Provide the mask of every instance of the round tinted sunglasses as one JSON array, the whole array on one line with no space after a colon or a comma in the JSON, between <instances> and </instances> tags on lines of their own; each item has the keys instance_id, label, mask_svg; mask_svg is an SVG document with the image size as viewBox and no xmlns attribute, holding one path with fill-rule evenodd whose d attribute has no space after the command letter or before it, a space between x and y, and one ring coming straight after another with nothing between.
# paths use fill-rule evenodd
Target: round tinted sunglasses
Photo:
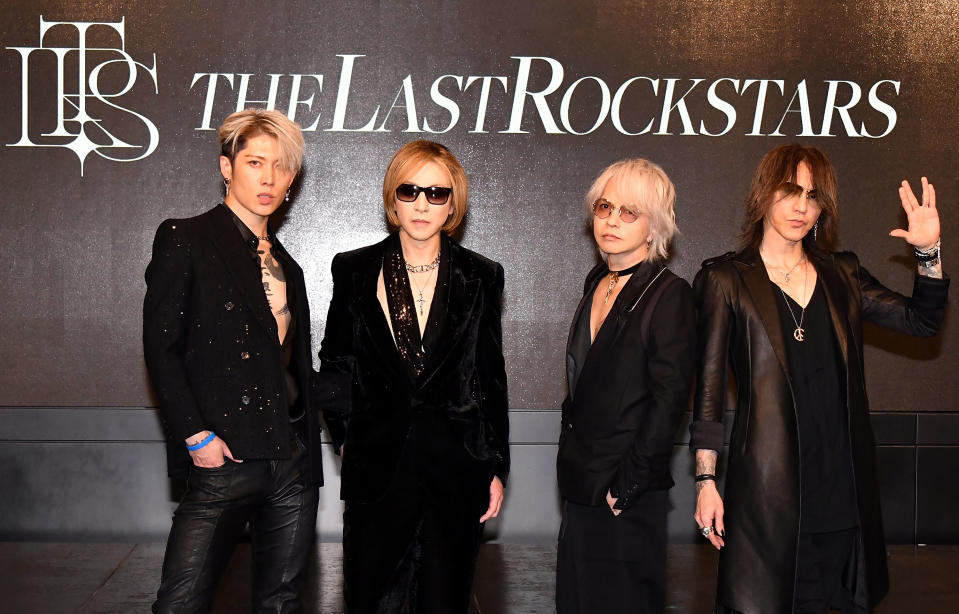
<instances>
[{"instance_id":1,"label":"round tinted sunglasses","mask_svg":"<svg viewBox=\"0 0 959 614\"><path fill-rule=\"evenodd\" d=\"M413 184L403 183L398 186L395 191L395 195L398 200L405 202L414 202L418 197L421 191L425 194L427 202L431 205L443 205L447 203L453 188L435 186L425 187L421 187Z\"/></svg>"},{"instance_id":2,"label":"round tinted sunglasses","mask_svg":"<svg viewBox=\"0 0 959 614\"><path fill-rule=\"evenodd\" d=\"M636 221L640 214L630 210L623 206L617 207L605 199L598 199L592 206L593 212L596 217L603 219L610 217L614 211L618 209L620 220L625 223L632 223Z\"/></svg>"}]
</instances>

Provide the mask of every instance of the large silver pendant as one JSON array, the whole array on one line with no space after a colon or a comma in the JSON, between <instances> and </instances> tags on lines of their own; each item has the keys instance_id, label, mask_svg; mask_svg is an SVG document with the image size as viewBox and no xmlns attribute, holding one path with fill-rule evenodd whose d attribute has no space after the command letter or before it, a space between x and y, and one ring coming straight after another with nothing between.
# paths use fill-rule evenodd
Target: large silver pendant
<instances>
[{"instance_id":1,"label":"large silver pendant","mask_svg":"<svg viewBox=\"0 0 959 614\"><path fill-rule=\"evenodd\" d=\"M804 330L802 327L798 327L794 330L793 335L794 339L800 342L804 341Z\"/></svg>"},{"instance_id":2,"label":"large silver pendant","mask_svg":"<svg viewBox=\"0 0 959 614\"><path fill-rule=\"evenodd\" d=\"M423 315L424 311L425 299L424 299L422 291L419 291L419 298L415 300L418 305L420 315Z\"/></svg>"}]
</instances>

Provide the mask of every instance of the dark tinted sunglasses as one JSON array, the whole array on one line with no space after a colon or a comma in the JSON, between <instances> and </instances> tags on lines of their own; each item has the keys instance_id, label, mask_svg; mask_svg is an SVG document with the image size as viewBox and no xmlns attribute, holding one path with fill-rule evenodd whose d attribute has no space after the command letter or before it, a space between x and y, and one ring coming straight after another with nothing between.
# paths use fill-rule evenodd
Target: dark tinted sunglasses
<instances>
[{"instance_id":1,"label":"dark tinted sunglasses","mask_svg":"<svg viewBox=\"0 0 959 614\"><path fill-rule=\"evenodd\" d=\"M816 200L818 196L818 192L816 188L813 188L807 191L805 188L800 185L793 182L787 181L784 185L783 189L787 195L801 195L805 193L808 199Z\"/></svg>"},{"instance_id":2,"label":"dark tinted sunglasses","mask_svg":"<svg viewBox=\"0 0 959 614\"><path fill-rule=\"evenodd\" d=\"M396 188L395 195L398 200L405 202L414 202L418 197L421 192L425 193L427 202L431 205L442 205L446 204L452 192L452 188L435 186L425 187L421 187L413 184L403 183Z\"/></svg>"}]
</instances>

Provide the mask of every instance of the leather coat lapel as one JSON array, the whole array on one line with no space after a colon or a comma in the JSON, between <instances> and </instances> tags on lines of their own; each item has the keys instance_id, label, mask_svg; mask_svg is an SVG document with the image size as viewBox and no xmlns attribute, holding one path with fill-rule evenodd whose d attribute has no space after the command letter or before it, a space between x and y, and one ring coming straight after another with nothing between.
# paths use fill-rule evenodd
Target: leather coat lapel
<instances>
[{"instance_id":1,"label":"leather coat lapel","mask_svg":"<svg viewBox=\"0 0 959 614\"><path fill-rule=\"evenodd\" d=\"M825 292L832 322L838 344L842 354L842 365L848 365L848 331L852 329L848 325L846 316L849 312L848 305L848 292L840 280L834 267L829 265L820 255L810 254L810 260L816 269L818 277Z\"/></svg>"},{"instance_id":2,"label":"leather coat lapel","mask_svg":"<svg viewBox=\"0 0 959 614\"><path fill-rule=\"evenodd\" d=\"M260 271L251 257L249 249L242 239L227 210L218 206L209 218L211 227L209 234L224 263L224 267L229 271L252 314L268 334L269 338L279 344L277 324L264 293Z\"/></svg>"},{"instance_id":3,"label":"leather coat lapel","mask_svg":"<svg viewBox=\"0 0 959 614\"><path fill-rule=\"evenodd\" d=\"M757 251L743 253L737 256L735 264L742 278L765 330L766 334L787 378L789 377L789 369L785 351L785 344L779 320L778 309L775 302L776 298L769 277Z\"/></svg>"}]
</instances>

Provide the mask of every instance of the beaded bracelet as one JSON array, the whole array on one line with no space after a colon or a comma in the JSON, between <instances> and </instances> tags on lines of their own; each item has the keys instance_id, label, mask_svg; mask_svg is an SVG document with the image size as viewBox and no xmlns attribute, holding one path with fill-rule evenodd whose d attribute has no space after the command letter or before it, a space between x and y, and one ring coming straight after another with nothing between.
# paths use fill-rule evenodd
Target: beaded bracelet
<instances>
[{"instance_id":1,"label":"beaded bracelet","mask_svg":"<svg viewBox=\"0 0 959 614\"><path fill-rule=\"evenodd\" d=\"M200 449L204 447L210 443L215 437L215 433L211 430L210 433L206 438L199 442L195 444L191 445L186 445L187 450L191 451L195 451Z\"/></svg>"},{"instance_id":2,"label":"beaded bracelet","mask_svg":"<svg viewBox=\"0 0 959 614\"><path fill-rule=\"evenodd\" d=\"M914 248L915 256L921 263L936 260L939 258L941 247L941 237L934 246L928 250L921 250L918 248Z\"/></svg>"}]
</instances>

